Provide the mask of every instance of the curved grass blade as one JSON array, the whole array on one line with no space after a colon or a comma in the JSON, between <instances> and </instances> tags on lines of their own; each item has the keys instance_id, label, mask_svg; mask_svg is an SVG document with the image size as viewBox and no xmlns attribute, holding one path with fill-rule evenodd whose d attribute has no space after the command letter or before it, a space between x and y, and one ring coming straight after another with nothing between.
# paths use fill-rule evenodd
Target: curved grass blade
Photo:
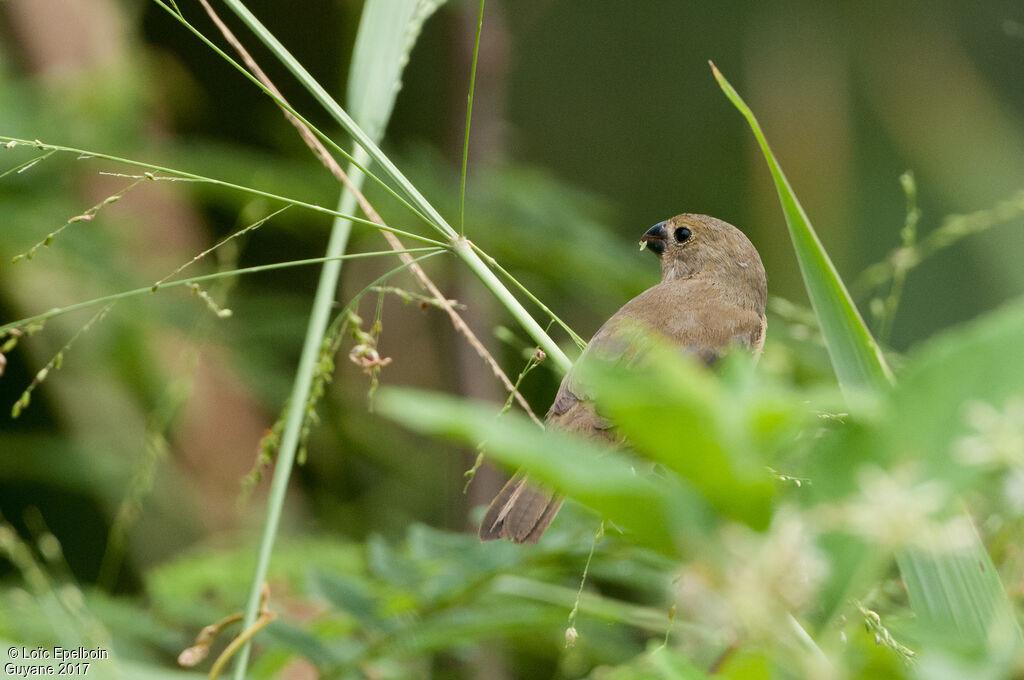
<instances>
[{"instance_id":1,"label":"curved grass blade","mask_svg":"<svg viewBox=\"0 0 1024 680\"><path fill-rule=\"evenodd\" d=\"M713 73L724 93L747 120L761 148L775 183L808 294L818 320L840 387L847 396L858 390L886 387L892 383L892 375L879 348L855 306L847 290L774 156L752 111L716 67L711 63Z\"/></svg>"},{"instance_id":2,"label":"curved grass blade","mask_svg":"<svg viewBox=\"0 0 1024 680\"><path fill-rule=\"evenodd\" d=\"M983 544L975 532L954 540L947 536L934 536L928 550L906 549L897 559L915 614L929 628L951 628L959 639L968 643L965 654L998 650L1000 645L1020 643L1020 630L1012 616L1012 607ZM885 388L893 383L892 375L874 339L868 330L773 154L753 113L712 62L712 70L724 93L747 120L759 144L774 179L806 287L820 325L840 387L847 396L862 390ZM898 437L906 432L897 431L892 435Z\"/></svg>"}]
</instances>

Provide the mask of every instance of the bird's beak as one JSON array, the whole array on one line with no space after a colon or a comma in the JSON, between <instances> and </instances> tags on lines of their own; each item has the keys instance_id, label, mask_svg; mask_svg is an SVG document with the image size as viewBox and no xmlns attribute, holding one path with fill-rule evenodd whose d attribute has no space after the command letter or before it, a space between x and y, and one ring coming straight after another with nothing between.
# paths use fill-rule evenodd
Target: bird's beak
<instances>
[{"instance_id":1,"label":"bird's beak","mask_svg":"<svg viewBox=\"0 0 1024 680\"><path fill-rule=\"evenodd\" d=\"M642 237L640 241L640 250L647 248L660 256L665 250L668 237L668 233L664 225L666 223L662 222L650 228Z\"/></svg>"}]
</instances>

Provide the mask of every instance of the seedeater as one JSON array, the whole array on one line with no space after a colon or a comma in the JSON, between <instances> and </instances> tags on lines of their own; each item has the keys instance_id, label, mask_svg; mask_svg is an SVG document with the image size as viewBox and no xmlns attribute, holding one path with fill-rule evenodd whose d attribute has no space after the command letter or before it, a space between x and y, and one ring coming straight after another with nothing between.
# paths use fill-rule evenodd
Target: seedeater
<instances>
[{"instance_id":1,"label":"seedeater","mask_svg":"<svg viewBox=\"0 0 1024 680\"><path fill-rule=\"evenodd\" d=\"M593 336L580 359L591 355L614 361L635 350L628 339L638 326L691 353L711 366L729 345L740 344L759 356L765 339L766 275L760 256L747 237L734 226L708 215L682 214L652 226L642 235L640 246L658 255L661 265L661 281L623 305ZM564 500L555 493L532 483L521 472L514 475L491 502L478 533L483 541L506 538L518 543L535 543L553 520ZM545 419L549 426L614 443L616 436L612 424L598 414L573 369L568 372Z\"/></svg>"}]
</instances>

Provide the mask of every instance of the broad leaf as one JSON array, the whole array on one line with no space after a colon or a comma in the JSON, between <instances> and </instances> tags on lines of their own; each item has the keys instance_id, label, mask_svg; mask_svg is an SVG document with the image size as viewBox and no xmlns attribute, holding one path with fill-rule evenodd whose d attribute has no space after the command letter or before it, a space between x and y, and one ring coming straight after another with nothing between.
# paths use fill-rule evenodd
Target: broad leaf
<instances>
[{"instance_id":1,"label":"broad leaf","mask_svg":"<svg viewBox=\"0 0 1024 680\"><path fill-rule=\"evenodd\" d=\"M489 456L513 467L523 466L535 480L547 483L582 503L600 512L621 527L633 533L636 540L664 552L676 553L683 516L691 514L682 509L681 504L690 494L671 480L645 473L621 452L567 433L554 430L542 431L524 417L509 412L498 420L494 406L416 390L391 388L380 390L377 403L378 411L408 427L428 434L441 435L472 445L484 442Z\"/></svg>"}]
</instances>

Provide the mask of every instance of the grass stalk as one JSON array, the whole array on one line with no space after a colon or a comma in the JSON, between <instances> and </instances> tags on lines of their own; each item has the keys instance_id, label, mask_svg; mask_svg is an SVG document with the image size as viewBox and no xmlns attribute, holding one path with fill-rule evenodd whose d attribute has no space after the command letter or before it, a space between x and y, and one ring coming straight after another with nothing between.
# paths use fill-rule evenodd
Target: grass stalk
<instances>
[{"instance_id":1,"label":"grass stalk","mask_svg":"<svg viewBox=\"0 0 1024 680\"><path fill-rule=\"evenodd\" d=\"M341 271L341 260L331 260L323 267L317 289L279 447L271 491L279 492L269 500L257 565L251 584L242 625L248 630L257 624L263 605L263 590L288 482L297 454L304 457L305 416L317 370ZM364 5L350 77L348 100L356 107L355 113L376 139L382 135L392 109L404 62L413 41L395 43L395 37L417 32L426 15L401 17L402 13L417 7L417 0L399 6L379 1ZM369 219L383 225L383 220L361 194L361 187L367 175L368 153L363 146L356 145L351 156L342 152L351 161L347 171L342 171L318 138L312 127L296 114L275 86L206 1L202 1L208 13L253 72L262 88L275 99L311 150L344 186L337 211L341 214L353 214L358 202ZM344 253L351 230L352 221L336 216L327 250L327 256L337 258ZM385 234L386 239L402 261L401 270L409 266L421 281L426 275L395 234ZM238 649L238 658L234 674L236 678L244 679L251 647L247 638ZM346 304L346 312L358 304L361 293ZM435 288L434 293L447 309L447 302ZM422 218L423 213L405 204ZM378 323L381 309L379 300L377 309Z\"/></svg>"},{"instance_id":2,"label":"grass stalk","mask_svg":"<svg viewBox=\"0 0 1024 680\"><path fill-rule=\"evenodd\" d=\"M381 150L378 146L345 110L264 25L238 0L225 0L225 3L313 96L317 101L367 153L380 167L385 175L410 199L416 208L426 216L433 227L450 239L457 239L457 233L439 213Z\"/></svg>"},{"instance_id":3,"label":"grass stalk","mask_svg":"<svg viewBox=\"0 0 1024 680\"><path fill-rule=\"evenodd\" d=\"M480 259L468 242L461 238L441 215L341 106L255 16L238 0L225 0L225 2L324 108L353 138L381 168L383 172L410 200L418 211L427 217L435 228L447 237L459 257L481 280L488 289L553 360L562 372L568 371L572 362L523 306Z\"/></svg>"},{"instance_id":4,"label":"grass stalk","mask_svg":"<svg viewBox=\"0 0 1024 680\"><path fill-rule=\"evenodd\" d=\"M274 263L201 275L159 284L155 287L151 285L96 298L49 310L45 312L10 323L0 325L0 336L14 328L21 328L60 315L86 308L130 297L151 294L161 289L181 286L238 275L254 273L292 267L326 263L335 260L361 259L368 257L395 256L395 251L372 251L374 252L347 254L334 257L323 257ZM402 251L408 253L425 253L429 256L447 251L443 248L416 248Z\"/></svg>"},{"instance_id":5,"label":"grass stalk","mask_svg":"<svg viewBox=\"0 0 1024 680\"><path fill-rule=\"evenodd\" d=\"M563 373L570 369L573 363L532 316L526 311L478 255L469 240L460 239L454 242L454 251L466 264L488 289L513 315L516 319L553 361Z\"/></svg>"},{"instance_id":6,"label":"grass stalk","mask_svg":"<svg viewBox=\"0 0 1024 680\"><path fill-rule=\"evenodd\" d=\"M314 302L292 392L289 398L286 419L267 503L267 514L264 524L256 565L244 614L243 629L251 629L259 616L263 593L274 544L279 526L291 471L294 465L307 402L320 353L320 347L329 322L334 296L334 285L328 286L330 274L325 265ZM233 678L244 680L250 651L249 639L238 652ZM436 253L428 253L409 262L404 262L376 280L364 291L412 265ZM344 229L333 232L329 249L341 247Z\"/></svg>"},{"instance_id":7,"label":"grass stalk","mask_svg":"<svg viewBox=\"0 0 1024 680\"><path fill-rule=\"evenodd\" d=\"M326 251L329 259L322 268L288 405L288 411L280 447L277 455L257 562L244 614L243 629L248 630L253 627L259 615L262 594L282 512L304 418L306 404L315 373L321 345L327 328L341 270L342 260L338 259L347 246L350 230L350 222L340 219L335 221ZM247 637L238 651L235 678L244 679L251 647Z\"/></svg>"},{"instance_id":8,"label":"grass stalk","mask_svg":"<svg viewBox=\"0 0 1024 680\"><path fill-rule=\"evenodd\" d=\"M349 214L343 214L333 209L246 186L155 164L69 146L45 143L39 140L28 140L0 135L0 142L6 142L21 146L32 146L38 148L78 154L81 159L95 158L146 169L150 173L166 173L169 177L154 175L146 178L156 181L165 180L183 180L209 184L284 203L334 217L340 217L355 223L394 233L437 246L448 247L446 243L418 234L387 226L383 226L370 220ZM138 176L124 175L129 178L138 179Z\"/></svg>"},{"instance_id":9,"label":"grass stalk","mask_svg":"<svg viewBox=\"0 0 1024 680\"><path fill-rule=\"evenodd\" d=\"M464 236L464 227L465 201L471 122L481 35L485 0L480 0L473 56L471 68L466 117L461 173L459 209L459 236Z\"/></svg>"}]
</instances>

